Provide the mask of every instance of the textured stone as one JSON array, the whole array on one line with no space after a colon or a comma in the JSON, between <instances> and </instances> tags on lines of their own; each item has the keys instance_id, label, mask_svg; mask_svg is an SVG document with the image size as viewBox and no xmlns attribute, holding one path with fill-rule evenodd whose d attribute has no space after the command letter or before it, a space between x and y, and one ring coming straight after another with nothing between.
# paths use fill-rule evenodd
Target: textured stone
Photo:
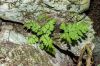
<instances>
[{"instance_id":1,"label":"textured stone","mask_svg":"<svg viewBox=\"0 0 100 66\"><path fill-rule=\"evenodd\" d=\"M94 65L97 66L99 63L100 65L100 37L96 36L93 42L95 43L95 47L93 52L94 60Z\"/></svg>"},{"instance_id":2,"label":"textured stone","mask_svg":"<svg viewBox=\"0 0 100 66\"><path fill-rule=\"evenodd\" d=\"M26 38L21 34L20 34L15 31L13 31L13 26L9 25L5 25L1 26L0 38L0 42L7 41L17 44L27 44Z\"/></svg>"},{"instance_id":3,"label":"textured stone","mask_svg":"<svg viewBox=\"0 0 100 66\"><path fill-rule=\"evenodd\" d=\"M49 57L45 52L43 53L42 51L42 53L37 49L31 46L25 45L20 45L7 42L8 43L0 43L0 66L53 66L53 64L49 61Z\"/></svg>"},{"instance_id":4,"label":"textured stone","mask_svg":"<svg viewBox=\"0 0 100 66\"><path fill-rule=\"evenodd\" d=\"M52 13L53 11L54 13L61 12L67 12L65 11L70 12L72 12L81 13L88 9L90 1L91 0L80 0L82 1L76 0L73 1L69 0L1 0L0 3L0 18L2 18L15 21L22 21L22 22L26 20L27 19L33 19L34 17L35 16L41 13L46 12Z\"/></svg>"}]
</instances>

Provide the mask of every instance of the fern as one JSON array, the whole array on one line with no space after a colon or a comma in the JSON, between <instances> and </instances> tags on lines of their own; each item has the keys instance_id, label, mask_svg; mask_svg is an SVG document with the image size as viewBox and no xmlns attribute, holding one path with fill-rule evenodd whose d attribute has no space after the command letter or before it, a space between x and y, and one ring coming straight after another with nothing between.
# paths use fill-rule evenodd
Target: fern
<instances>
[{"instance_id":1,"label":"fern","mask_svg":"<svg viewBox=\"0 0 100 66\"><path fill-rule=\"evenodd\" d=\"M66 40L67 42L72 43L72 40L77 40L81 38L83 37L81 36L85 36L82 34L84 34L88 31L88 27L89 25L85 22L76 22L78 23L74 22L76 23L68 23L70 24L63 23L61 24L60 29L64 31L65 32L61 33L61 37L60 35L61 38Z\"/></svg>"},{"instance_id":2,"label":"fern","mask_svg":"<svg viewBox=\"0 0 100 66\"><path fill-rule=\"evenodd\" d=\"M27 38L28 39L28 43L31 44L35 44L39 42L40 44L39 48L40 47L42 50L46 50L45 51L50 53L54 55L55 55L55 49L53 45L54 42L50 36L52 35L52 31L53 32L55 27L56 21L55 19L46 17L46 18L49 18L47 19L46 20L45 24L41 25L39 25L37 21L40 20L44 19L45 17L43 16L41 16L37 18L39 20L30 20L26 21L26 24L25 22L24 27L28 28L26 29L31 29L32 31L32 35ZM62 22L60 26L60 30L62 30L65 32L61 33L60 34L60 39L64 39L66 41L70 44L71 44L73 40L76 41L83 37L85 33L86 34L89 30L88 28L89 24L88 23L80 21L81 22L67 23L69 24Z\"/></svg>"},{"instance_id":3,"label":"fern","mask_svg":"<svg viewBox=\"0 0 100 66\"><path fill-rule=\"evenodd\" d=\"M41 27L37 22L32 20L26 21L26 24L25 22L24 27L28 28L26 29L31 29L33 33L36 33L34 34L33 35L28 37L27 39L29 44L36 44L38 42L42 43L40 45L40 47L41 49L46 51L54 55L55 55L55 49L53 45L53 41L50 36L51 32L54 30L54 26L56 22L56 20L52 18L53 19L48 19L50 20L43 25ZM38 17L40 19L43 17Z\"/></svg>"}]
</instances>

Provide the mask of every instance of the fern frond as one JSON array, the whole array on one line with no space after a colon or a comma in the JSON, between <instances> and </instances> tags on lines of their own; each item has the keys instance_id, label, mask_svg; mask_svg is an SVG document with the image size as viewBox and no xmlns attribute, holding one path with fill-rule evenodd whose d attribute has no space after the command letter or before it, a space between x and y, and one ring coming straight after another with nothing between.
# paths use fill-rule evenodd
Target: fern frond
<instances>
[{"instance_id":1,"label":"fern frond","mask_svg":"<svg viewBox=\"0 0 100 66\"><path fill-rule=\"evenodd\" d=\"M42 42L42 45L41 43L40 48L48 52L53 54L54 56L55 52L55 49L53 45L53 41L49 36L48 34L44 34L46 35L42 35L41 39L40 37L40 42Z\"/></svg>"},{"instance_id":2,"label":"fern frond","mask_svg":"<svg viewBox=\"0 0 100 66\"><path fill-rule=\"evenodd\" d=\"M26 21L26 24L25 22L24 27L27 27L25 28L30 29L34 32L39 32L37 31L41 28L40 27L37 22L36 22L32 20L28 20L30 21Z\"/></svg>"},{"instance_id":3,"label":"fern frond","mask_svg":"<svg viewBox=\"0 0 100 66\"><path fill-rule=\"evenodd\" d=\"M68 23L70 24L63 23L61 24L60 29L64 31L61 35L60 37L63 39L64 39L70 43L72 43L72 40L76 40L76 41L81 38L82 38L82 35L83 37L85 33L89 30L88 27L89 26L88 23L84 22L76 22L78 23L74 22L76 23Z\"/></svg>"}]
</instances>

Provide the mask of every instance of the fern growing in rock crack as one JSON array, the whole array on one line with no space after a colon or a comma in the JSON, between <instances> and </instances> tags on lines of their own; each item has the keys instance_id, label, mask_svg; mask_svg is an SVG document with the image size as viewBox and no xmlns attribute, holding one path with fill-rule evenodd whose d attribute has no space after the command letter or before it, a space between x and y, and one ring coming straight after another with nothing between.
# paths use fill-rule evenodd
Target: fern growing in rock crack
<instances>
[{"instance_id":1,"label":"fern growing in rock crack","mask_svg":"<svg viewBox=\"0 0 100 66\"><path fill-rule=\"evenodd\" d=\"M42 24L44 25L39 25L37 21L39 20L35 21L37 20L29 20L24 24L24 28L25 26L26 28L31 30L33 34L26 39L28 39L28 43L31 44L35 44L39 42L40 43L39 47L43 50L46 50L44 51L51 53L49 54L55 55L55 49L53 45L54 41L54 40L51 39L54 38L50 36L54 33L51 32L54 31L55 26L56 22L56 20L55 19L46 17L46 23ZM81 22L67 23L62 22L59 28L61 29L59 30L63 30L63 33L60 33L60 35L59 39L62 39L63 41L63 39L69 43L70 44L72 44L73 39L75 41L76 41L82 38L84 35L85 34L89 31L89 28L87 28L91 25L86 22L80 21ZM45 21L45 17L41 16L39 17L38 17L41 22L43 18Z\"/></svg>"},{"instance_id":2,"label":"fern growing in rock crack","mask_svg":"<svg viewBox=\"0 0 100 66\"><path fill-rule=\"evenodd\" d=\"M31 44L35 44L39 42L41 43L40 46L41 49L46 51L54 55L55 53L55 49L53 45L53 41L50 36L51 32L54 30L54 26L56 22L56 20L54 19L50 19L48 22L41 26L35 21L31 20L27 21L24 26L25 27L28 29L31 29L32 31L32 32L36 33L28 37L28 43Z\"/></svg>"}]
</instances>

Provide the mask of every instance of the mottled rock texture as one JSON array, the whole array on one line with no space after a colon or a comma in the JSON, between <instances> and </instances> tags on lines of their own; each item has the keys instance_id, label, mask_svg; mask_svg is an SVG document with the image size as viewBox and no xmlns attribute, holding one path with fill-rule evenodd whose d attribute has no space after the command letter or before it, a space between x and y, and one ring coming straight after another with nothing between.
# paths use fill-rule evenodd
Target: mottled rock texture
<instances>
[{"instance_id":1,"label":"mottled rock texture","mask_svg":"<svg viewBox=\"0 0 100 66\"><path fill-rule=\"evenodd\" d=\"M93 53L94 59L94 66L98 66L96 65L100 64L100 37L96 36L94 40L95 46Z\"/></svg>"},{"instance_id":2,"label":"mottled rock texture","mask_svg":"<svg viewBox=\"0 0 100 66\"><path fill-rule=\"evenodd\" d=\"M53 66L49 60L49 59L48 55L44 52L44 54L42 51L42 53L37 49L34 47L26 45L20 45L7 42L8 43L0 43L0 66Z\"/></svg>"},{"instance_id":3,"label":"mottled rock texture","mask_svg":"<svg viewBox=\"0 0 100 66\"><path fill-rule=\"evenodd\" d=\"M5 41L9 41L16 44L26 44L26 38L22 35L21 34L16 32L16 31L13 30L14 27L11 25L5 25L1 26L0 38L0 42Z\"/></svg>"},{"instance_id":4,"label":"mottled rock texture","mask_svg":"<svg viewBox=\"0 0 100 66\"><path fill-rule=\"evenodd\" d=\"M82 13L88 9L90 2L90 0L0 0L0 18L2 18L15 21L22 21L22 22L26 20L27 19L32 19L39 14L44 12L51 13L58 13L63 12L61 13L67 12L71 11L70 12Z\"/></svg>"}]
</instances>

